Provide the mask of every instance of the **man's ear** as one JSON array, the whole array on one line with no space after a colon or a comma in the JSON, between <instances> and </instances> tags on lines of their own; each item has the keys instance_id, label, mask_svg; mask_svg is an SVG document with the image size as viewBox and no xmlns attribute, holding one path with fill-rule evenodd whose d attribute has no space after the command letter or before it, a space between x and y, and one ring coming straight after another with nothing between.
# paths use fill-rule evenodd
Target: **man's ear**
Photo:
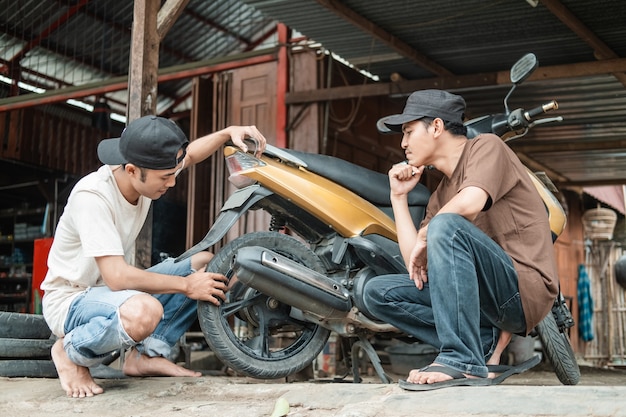
<instances>
[{"instance_id":1,"label":"man's ear","mask_svg":"<svg viewBox=\"0 0 626 417\"><path fill-rule=\"evenodd\" d=\"M132 176L136 174L135 173L139 172L139 168L133 164L132 163L128 163L124 165L124 169L128 175Z\"/></svg>"},{"instance_id":2,"label":"man's ear","mask_svg":"<svg viewBox=\"0 0 626 417\"><path fill-rule=\"evenodd\" d=\"M434 132L433 132L435 136L440 136L443 132L445 130L445 126L444 121L440 118L436 118L432 121L431 125L434 129Z\"/></svg>"}]
</instances>

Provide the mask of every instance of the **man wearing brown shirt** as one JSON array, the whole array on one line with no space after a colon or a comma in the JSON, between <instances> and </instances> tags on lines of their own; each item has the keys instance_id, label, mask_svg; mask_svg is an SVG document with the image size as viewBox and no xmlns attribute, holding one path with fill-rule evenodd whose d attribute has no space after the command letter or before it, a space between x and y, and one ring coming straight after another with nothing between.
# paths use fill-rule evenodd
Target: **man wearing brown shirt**
<instances>
[{"instance_id":1,"label":"man wearing brown shirt","mask_svg":"<svg viewBox=\"0 0 626 417\"><path fill-rule=\"evenodd\" d=\"M547 211L525 168L513 152L495 135L485 134L468 141L463 123L465 103L462 97L439 90L421 90L410 95L402 114L388 116L378 121L390 130L403 133L402 144L407 162L393 166L389 172L392 203L400 247L409 275L390 275L375 277L365 287L365 303L370 312L419 340L439 348L439 353L433 364L425 368L412 370L401 386L409 390L424 390L457 385L489 385L502 381L489 371L488 364L496 364L511 334L527 335L549 312L558 291L558 281ZM425 218L418 229L412 222L407 203L407 193L416 185L427 165L437 169L445 175L429 201ZM533 357L526 366L533 366L538 362Z\"/></svg>"}]
</instances>

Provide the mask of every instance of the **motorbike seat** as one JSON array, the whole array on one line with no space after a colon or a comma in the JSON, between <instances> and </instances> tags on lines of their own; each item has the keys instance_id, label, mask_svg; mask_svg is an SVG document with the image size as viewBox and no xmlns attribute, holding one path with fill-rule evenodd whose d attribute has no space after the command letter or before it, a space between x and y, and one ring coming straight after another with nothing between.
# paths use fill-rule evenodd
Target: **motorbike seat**
<instances>
[{"instance_id":1,"label":"motorbike seat","mask_svg":"<svg viewBox=\"0 0 626 417\"><path fill-rule=\"evenodd\" d=\"M339 184L379 207L390 207L390 189L388 176L384 174L371 170L333 156L309 153L287 149L282 150L306 162L308 170ZM423 184L419 184L408 194L408 205L413 206L426 206L431 193Z\"/></svg>"}]
</instances>

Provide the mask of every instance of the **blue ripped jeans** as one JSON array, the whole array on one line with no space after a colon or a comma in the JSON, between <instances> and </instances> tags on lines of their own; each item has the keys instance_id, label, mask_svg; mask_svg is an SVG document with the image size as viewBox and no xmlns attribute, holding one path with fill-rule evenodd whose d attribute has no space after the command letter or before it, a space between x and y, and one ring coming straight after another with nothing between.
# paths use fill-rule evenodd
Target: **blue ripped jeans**
<instances>
[{"instance_id":1,"label":"blue ripped jeans","mask_svg":"<svg viewBox=\"0 0 626 417\"><path fill-rule=\"evenodd\" d=\"M364 291L364 301L369 313L423 342L439 348L439 353L435 361L461 372L481 377L487 377L486 360L493 352L501 329L516 333L525 333L526 325L518 287L518 276L511 259L498 244L462 216L454 214L439 214L429 222L427 238L428 283L420 291L406 274L378 276L367 282Z\"/></svg>"},{"instance_id":2,"label":"blue ripped jeans","mask_svg":"<svg viewBox=\"0 0 626 417\"><path fill-rule=\"evenodd\" d=\"M88 288L72 302L65 324L64 348L72 362L87 367L98 365L112 352L119 349L126 349L135 346L139 352L151 357L160 356L174 360L178 353L172 349L197 316L197 301L189 298L182 294L157 294L153 296L163 304L164 314L152 335L137 343L127 334L122 325L119 314L119 307L131 297L142 292L131 290L113 291L106 286ZM168 259L148 269L150 271L169 275L186 276L193 272L190 258L174 264L173 259Z\"/></svg>"}]
</instances>

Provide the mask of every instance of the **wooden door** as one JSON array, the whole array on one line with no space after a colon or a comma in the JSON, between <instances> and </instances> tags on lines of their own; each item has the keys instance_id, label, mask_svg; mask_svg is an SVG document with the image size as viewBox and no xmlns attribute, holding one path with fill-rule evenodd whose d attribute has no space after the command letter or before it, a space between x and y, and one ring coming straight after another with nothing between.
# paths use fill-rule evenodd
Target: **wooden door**
<instances>
[{"instance_id":1,"label":"wooden door","mask_svg":"<svg viewBox=\"0 0 626 417\"><path fill-rule=\"evenodd\" d=\"M276 114L276 69L278 65L274 62L247 67L233 71L232 78L232 102L230 106L230 125L255 125L264 135L270 144L275 144Z\"/></svg>"},{"instance_id":2,"label":"wooden door","mask_svg":"<svg viewBox=\"0 0 626 417\"><path fill-rule=\"evenodd\" d=\"M277 62L272 62L234 70L232 74L232 101L229 107L230 125L255 125L267 139L268 144L276 145L276 76ZM245 233L268 230L269 217L266 213L259 211L250 212L235 225L231 229L227 236L227 240L231 240ZM229 183L227 187L230 195L236 188Z\"/></svg>"}]
</instances>

